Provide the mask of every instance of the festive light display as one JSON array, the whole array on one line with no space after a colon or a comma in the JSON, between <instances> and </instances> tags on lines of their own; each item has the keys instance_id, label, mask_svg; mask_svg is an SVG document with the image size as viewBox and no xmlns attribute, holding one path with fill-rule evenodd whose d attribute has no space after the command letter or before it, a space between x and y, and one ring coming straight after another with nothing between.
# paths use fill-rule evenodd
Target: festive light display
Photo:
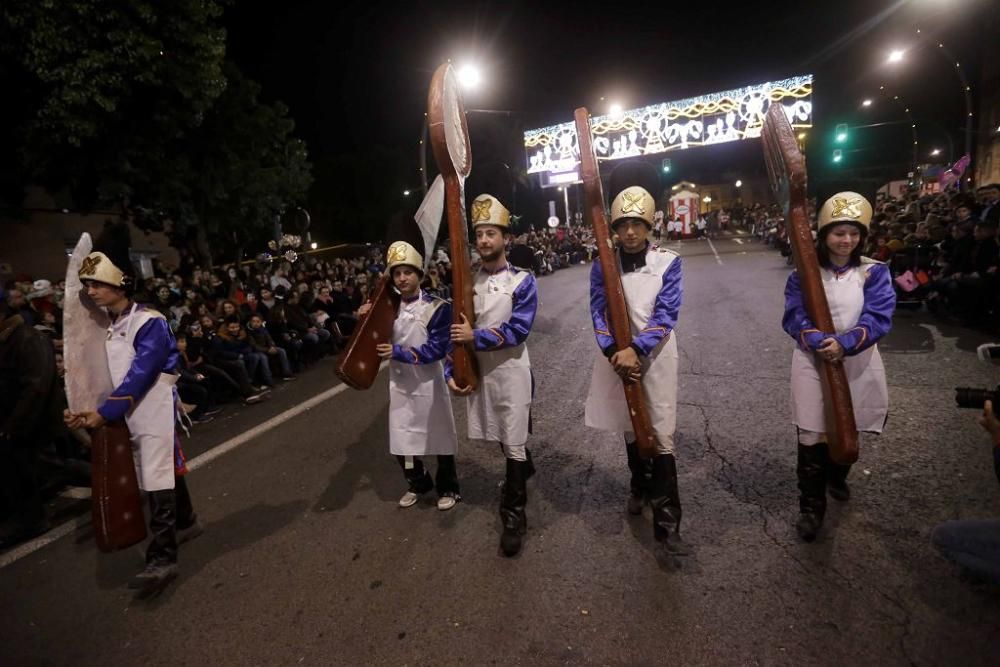
<instances>
[{"instance_id":1,"label":"festive light display","mask_svg":"<svg viewBox=\"0 0 1000 667\"><path fill-rule=\"evenodd\" d=\"M599 159L618 159L640 155L646 155L759 137L767 109L773 102L782 104L793 128L812 127L812 75L805 75L672 102L668 102L591 118L593 143ZM529 173L557 173L575 171L579 161L579 149L574 123L567 123L526 131L524 137Z\"/></svg>"}]
</instances>

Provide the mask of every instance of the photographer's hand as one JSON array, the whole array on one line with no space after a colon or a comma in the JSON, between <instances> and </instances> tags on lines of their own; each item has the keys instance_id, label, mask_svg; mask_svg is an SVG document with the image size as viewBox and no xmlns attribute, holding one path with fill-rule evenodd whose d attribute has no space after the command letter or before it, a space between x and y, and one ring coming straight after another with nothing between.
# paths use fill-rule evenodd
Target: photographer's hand
<instances>
[{"instance_id":1,"label":"photographer's hand","mask_svg":"<svg viewBox=\"0 0 1000 667\"><path fill-rule=\"evenodd\" d=\"M978 423L991 435L994 447L1000 447L1000 422L993 410L993 406L990 400L985 401L982 415L978 418Z\"/></svg>"}]
</instances>

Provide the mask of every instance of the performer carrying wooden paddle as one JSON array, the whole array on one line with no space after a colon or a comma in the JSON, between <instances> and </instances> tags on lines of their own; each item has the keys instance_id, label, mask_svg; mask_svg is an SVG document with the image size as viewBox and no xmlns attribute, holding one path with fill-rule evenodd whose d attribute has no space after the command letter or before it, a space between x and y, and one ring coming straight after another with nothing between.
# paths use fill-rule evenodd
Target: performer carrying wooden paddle
<instances>
[{"instance_id":1,"label":"performer carrying wooden paddle","mask_svg":"<svg viewBox=\"0 0 1000 667\"><path fill-rule=\"evenodd\" d=\"M658 190L658 178L654 168L642 162L620 164L610 175L609 188L615 195L611 205L611 226L619 241L617 259L632 332L631 346L619 350L610 329L604 273L599 262L593 263L590 282L590 309L600 354L594 366L585 412L586 425L599 429L624 433L627 458L631 476L627 510L631 515L640 515L646 498L652 504L654 536L658 544L672 554L683 551L679 533L681 512L674 445L677 393L678 355L675 329L682 300L681 259L675 252L651 246L647 238L653 224L655 201L650 192ZM642 383L644 401L656 439L652 459L641 456L622 382Z\"/></svg>"},{"instance_id":2,"label":"performer carrying wooden paddle","mask_svg":"<svg viewBox=\"0 0 1000 667\"><path fill-rule=\"evenodd\" d=\"M804 541L813 542L821 528L825 513L827 491L835 500L845 501L851 496L846 479L852 465L833 461L829 448L825 400L820 373L821 363L843 364L848 381L857 431L880 433L887 418L888 396L885 371L876 343L889 332L896 300L888 266L861 256L873 210L868 200L856 192L841 192L828 199L820 210L816 248L823 288L833 321L833 330L821 331L808 315L799 272L790 273L785 290L785 309L782 326L798 345L792 356L791 387L792 420L798 431L798 452L797 475L800 494L800 515L796 523L797 532Z\"/></svg>"},{"instance_id":3,"label":"performer carrying wooden paddle","mask_svg":"<svg viewBox=\"0 0 1000 667\"><path fill-rule=\"evenodd\" d=\"M422 495L437 487L437 508L445 512L461 500L455 461L457 437L451 403L444 376L442 362L448 349L452 314L450 303L424 293L419 286L424 274L424 260L414 246L405 241L396 241L387 249L387 271L400 295L400 304L392 329L391 342L378 343L378 355L389 362L390 417L389 422L390 451L400 463L409 488L397 503L404 508L414 506ZM426 471L422 457L436 454L438 466L435 479ZM359 314L364 315L373 305L362 304Z\"/></svg>"},{"instance_id":4,"label":"performer carrying wooden paddle","mask_svg":"<svg viewBox=\"0 0 1000 667\"><path fill-rule=\"evenodd\" d=\"M476 247L483 264L474 279L475 329L467 319L451 327L452 345L473 344L481 375L478 389L474 391L456 384L450 359L445 368L449 387L456 395L467 395L468 438L499 441L506 459L505 479L500 506L500 514L503 526L500 547L505 556L514 556L520 551L526 527L527 479L535 472L527 447L533 386L529 356L525 342L531 330L537 309L537 288L534 275L528 270L511 265L506 258L506 245L510 235L510 213L499 199L489 194L481 194L472 202L471 217L476 237Z\"/></svg>"},{"instance_id":5,"label":"performer carrying wooden paddle","mask_svg":"<svg viewBox=\"0 0 1000 667\"><path fill-rule=\"evenodd\" d=\"M135 303L131 298L134 279L128 253L128 228L121 224L108 229L94 246L102 250L91 252L83 262L78 274L89 296L97 306L105 309L110 319L105 346L107 361L114 390L97 410L74 413L66 411L65 420L69 427L96 429L108 423L124 420L129 428L139 487L149 494L151 542L147 548L145 569L129 582L129 587L147 593L159 590L177 576L178 527L188 531L201 532L183 476L186 471L175 433L176 418L175 385L177 379L178 353L173 335L164 316L154 310Z\"/></svg>"}]
</instances>

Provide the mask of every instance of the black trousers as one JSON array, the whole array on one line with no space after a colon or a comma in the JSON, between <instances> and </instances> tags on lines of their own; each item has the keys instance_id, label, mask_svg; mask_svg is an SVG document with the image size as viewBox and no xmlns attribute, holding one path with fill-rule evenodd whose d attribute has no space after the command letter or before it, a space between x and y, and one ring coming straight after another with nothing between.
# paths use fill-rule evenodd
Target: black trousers
<instances>
[{"instance_id":1,"label":"black trousers","mask_svg":"<svg viewBox=\"0 0 1000 667\"><path fill-rule=\"evenodd\" d=\"M30 529L44 523L46 518L44 506L41 498L38 465L38 451L35 443L12 440L0 440L0 492L4 497L4 504L9 512L12 520L18 527Z\"/></svg>"},{"instance_id":2,"label":"black trousers","mask_svg":"<svg viewBox=\"0 0 1000 667\"><path fill-rule=\"evenodd\" d=\"M396 456L397 460L409 485L410 491L417 493L426 493L436 486L439 497L447 493L459 494L459 486L454 455L437 455L438 465L434 480L426 470L421 457L415 457ZM411 458L413 464L411 468L406 467L406 458Z\"/></svg>"}]
</instances>

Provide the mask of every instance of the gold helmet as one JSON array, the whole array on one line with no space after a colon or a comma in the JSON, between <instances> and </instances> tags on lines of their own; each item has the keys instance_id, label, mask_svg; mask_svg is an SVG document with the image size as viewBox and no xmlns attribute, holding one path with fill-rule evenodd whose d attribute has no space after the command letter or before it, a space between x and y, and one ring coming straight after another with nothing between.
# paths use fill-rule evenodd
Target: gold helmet
<instances>
[{"instance_id":1,"label":"gold helmet","mask_svg":"<svg viewBox=\"0 0 1000 667\"><path fill-rule=\"evenodd\" d=\"M402 265L411 266L421 273L423 273L423 259L420 253L410 244L404 241L398 241L391 244L387 252L387 271L391 273L392 269Z\"/></svg>"},{"instance_id":2,"label":"gold helmet","mask_svg":"<svg viewBox=\"0 0 1000 667\"><path fill-rule=\"evenodd\" d=\"M866 198L856 192L846 191L838 193L826 200L819 212L818 231L836 224L853 223L867 232L873 215L873 208Z\"/></svg>"},{"instance_id":3,"label":"gold helmet","mask_svg":"<svg viewBox=\"0 0 1000 667\"><path fill-rule=\"evenodd\" d=\"M128 287L129 279L122 270L111 261L103 252L96 251L90 253L81 264L78 274L82 281L94 281L110 285L114 287Z\"/></svg>"},{"instance_id":4,"label":"gold helmet","mask_svg":"<svg viewBox=\"0 0 1000 667\"><path fill-rule=\"evenodd\" d=\"M655 209L655 201L651 194L641 186L630 186L621 191L614 199L611 206L611 224L613 228L618 221L630 218L640 219L652 228Z\"/></svg>"},{"instance_id":5,"label":"gold helmet","mask_svg":"<svg viewBox=\"0 0 1000 667\"><path fill-rule=\"evenodd\" d=\"M510 231L510 211L501 203L499 199L489 194L481 194L472 201L471 216L473 228L482 225L494 225L505 231Z\"/></svg>"}]
</instances>

